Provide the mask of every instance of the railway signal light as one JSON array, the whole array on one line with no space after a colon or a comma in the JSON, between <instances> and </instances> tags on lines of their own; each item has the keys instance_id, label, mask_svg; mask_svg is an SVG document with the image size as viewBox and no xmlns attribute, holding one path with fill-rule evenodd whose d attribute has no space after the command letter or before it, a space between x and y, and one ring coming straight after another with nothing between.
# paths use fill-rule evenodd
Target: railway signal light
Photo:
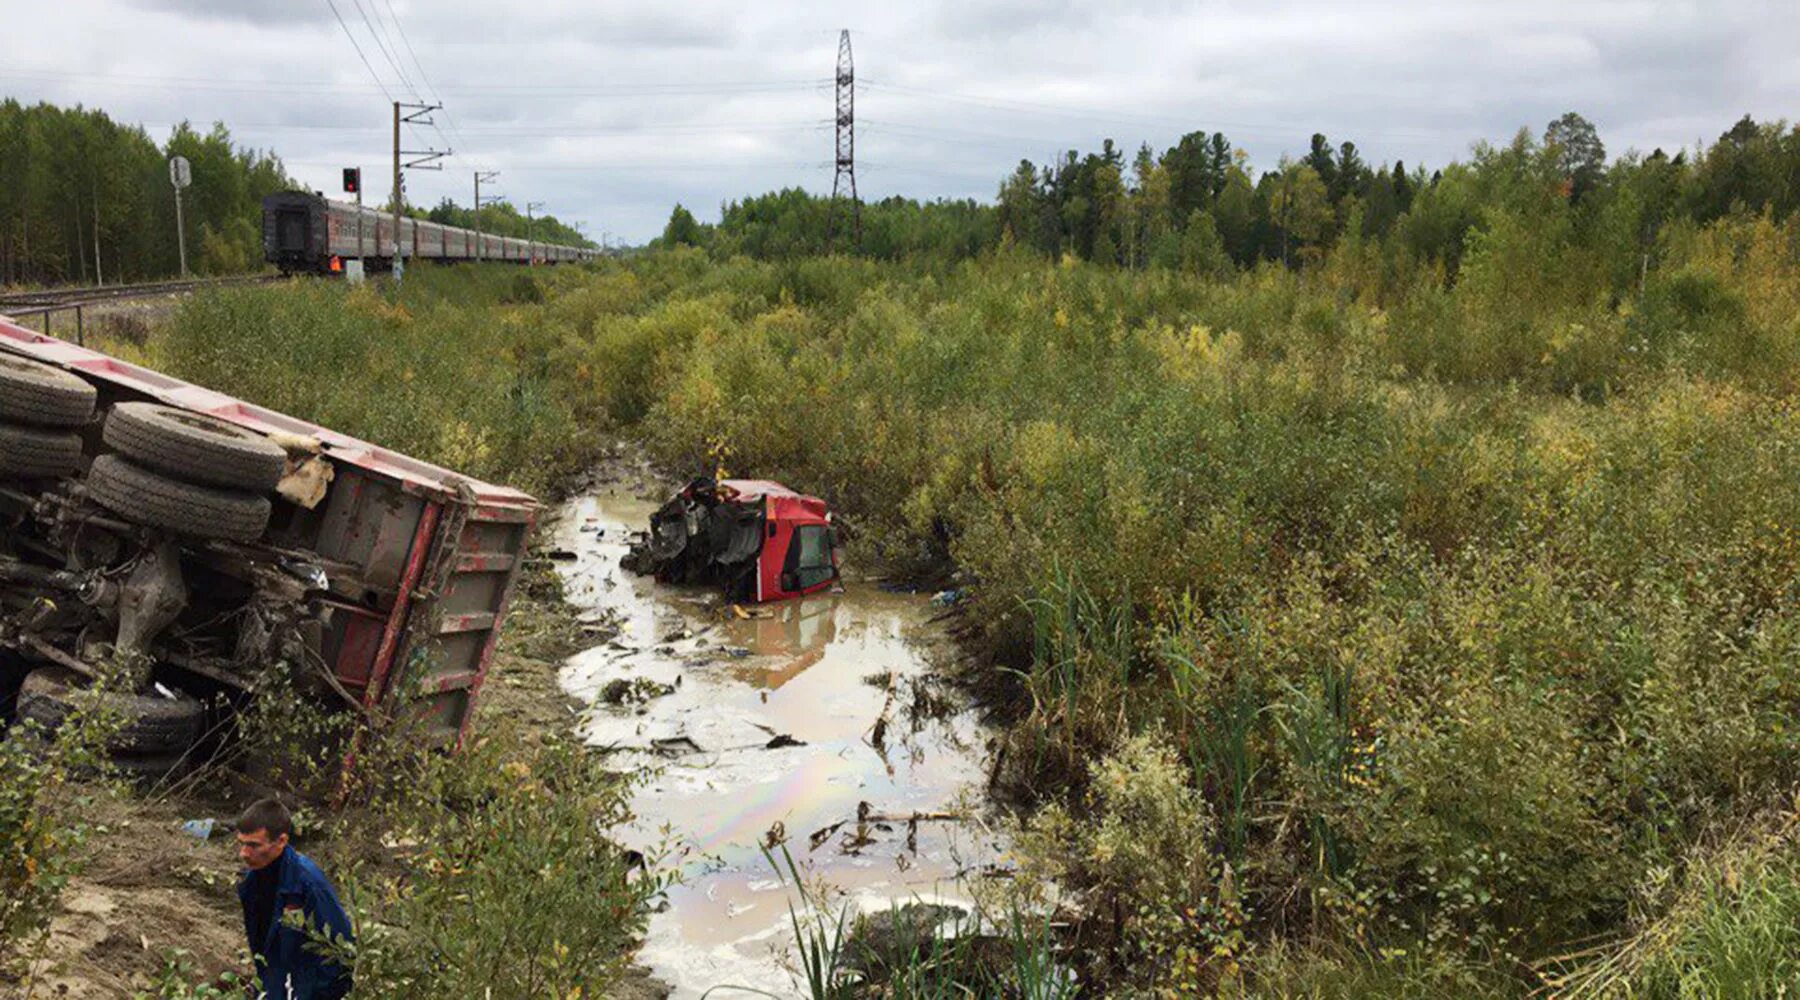
<instances>
[{"instance_id":1,"label":"railway signal light","mask_svg":"<svg viewBox=\"0 0 1800 1000\"><path fill-rule=\"evenodd\" d=\"M343 190L347 193L360 193L360 167L351 168L343 168Z\"/></svg>"}]
</instances>

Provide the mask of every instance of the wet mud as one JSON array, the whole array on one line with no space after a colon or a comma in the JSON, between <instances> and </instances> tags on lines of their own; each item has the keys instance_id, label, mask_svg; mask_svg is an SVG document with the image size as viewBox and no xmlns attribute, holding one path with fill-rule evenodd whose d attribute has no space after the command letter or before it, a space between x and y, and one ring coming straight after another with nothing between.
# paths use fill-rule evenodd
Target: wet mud
<instances>
[{"instance_id":1,"label":"wet mud","mask_svg":"<svg viewBox=\"0 0 1800 1000\"><path fill-rule=\"evenodd\" d=\"M889 593L872 584L851 583L840 593L766 605L731 606L710 589L662 586L619 568L633 531L643 530L656 503L603 489L577 499L564 510L555 531L566 592L599 636L617 626L617 636L572 657L562 669L562 687L585 704L578 731L619 769L646 776L633 796L634 821L614 835L649 854L659 850L682 878L652 922L640 960L684 998L730 983L786 995L793 992L791 910L801 899L770 862L790 855L809 888L823 887L828 907L876 913L912 901L955 904L968 901L963 877L984 870L999 854L981 811L987 732L957 693L938 680L931 658L947 649L930 596Z\"/></svg>"}]
</instances>

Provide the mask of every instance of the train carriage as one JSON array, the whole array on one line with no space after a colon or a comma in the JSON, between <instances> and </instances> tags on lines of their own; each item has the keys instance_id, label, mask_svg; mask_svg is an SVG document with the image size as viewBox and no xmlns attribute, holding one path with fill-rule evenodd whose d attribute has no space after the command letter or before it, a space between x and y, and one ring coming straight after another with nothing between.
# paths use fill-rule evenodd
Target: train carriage
<instances>
[{"instance_id":1,"label":"train carriage","mask_svg":"<svg viewBox=\"0 0 1800 1000\"><path fill-rule=\"evenodd\" d=\"M362 259L370 269L383 270L391 267L395 240L395 220L391 214L375 208L328 200L314 192L284 192L267 196L263 199L263 236L265 259L286 273L303 272L329 273L335 260ZM594 250L493 235L403 216L398 239L408 259L448 261L478 259L523 263L580 261L596 257Z\"/></svg>"}]
</instances>

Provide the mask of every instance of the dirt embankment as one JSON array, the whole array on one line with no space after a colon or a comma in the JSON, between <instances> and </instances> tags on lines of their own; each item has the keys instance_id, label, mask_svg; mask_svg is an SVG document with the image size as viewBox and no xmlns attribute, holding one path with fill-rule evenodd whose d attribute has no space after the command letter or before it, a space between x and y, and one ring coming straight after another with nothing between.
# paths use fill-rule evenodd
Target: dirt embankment
<instances>
[{"instance_id":1,"label":"dirt embankment","mask_svg":"<svg viewBox=\"0 0 1800 1000\"><path fill-rule=\"evenodd\" d=\"M220 773L177 795L147 797L93 789L91 861L67 889L47 939L32 950L25 980L0 982L0 1000L158 997L164 984L208 982L230 969L244 974L250 967L235 886L240 868L229 824L233 816L255 795L230 774ZM562 600L561 587L544 546L552 532L541 530L533 564L519 586L483 697L480 720L528 735L570 730L576 719L575 702L562 691L557 678L563 657L608 639L603 622L582 621ZM608 482L650 492L661 486L646 464L626 452L607 458L577 489ZM669 990L639 969L613 992L624 1000L649 1000L666 996ZM215 818L212 837L204 841L181 829L185 820Z\"/></svg>"}]
</instances>

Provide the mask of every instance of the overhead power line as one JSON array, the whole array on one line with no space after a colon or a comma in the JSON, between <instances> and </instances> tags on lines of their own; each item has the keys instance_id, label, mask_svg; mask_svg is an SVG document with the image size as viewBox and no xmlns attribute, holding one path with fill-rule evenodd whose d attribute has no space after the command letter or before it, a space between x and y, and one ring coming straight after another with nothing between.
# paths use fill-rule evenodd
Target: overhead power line
<instances>
[{"instance_id":1,"label":"overhead power line","mask_svg":"<svg viewBox=\"0 0 1800 1000\"><path fill-rule=\"evenodd\" d=\"M389 100L393 99L381 79L368 59L336 6L334 0L326 0L335 17L376 85Z\"/></svg>"},{"instance_id":2,"label":"overhead power line","mask_svg":"<svg viewBox=\"0 0 1800 1000\"><path fill-rule=\"evenodd\" d=\"M395 59L384 38L385 33L377 29L376 23L372 22L362 0L352 0L378 50L403 86L416 100L419 96L415 87Z\"/></svg>"}]
</instances>

